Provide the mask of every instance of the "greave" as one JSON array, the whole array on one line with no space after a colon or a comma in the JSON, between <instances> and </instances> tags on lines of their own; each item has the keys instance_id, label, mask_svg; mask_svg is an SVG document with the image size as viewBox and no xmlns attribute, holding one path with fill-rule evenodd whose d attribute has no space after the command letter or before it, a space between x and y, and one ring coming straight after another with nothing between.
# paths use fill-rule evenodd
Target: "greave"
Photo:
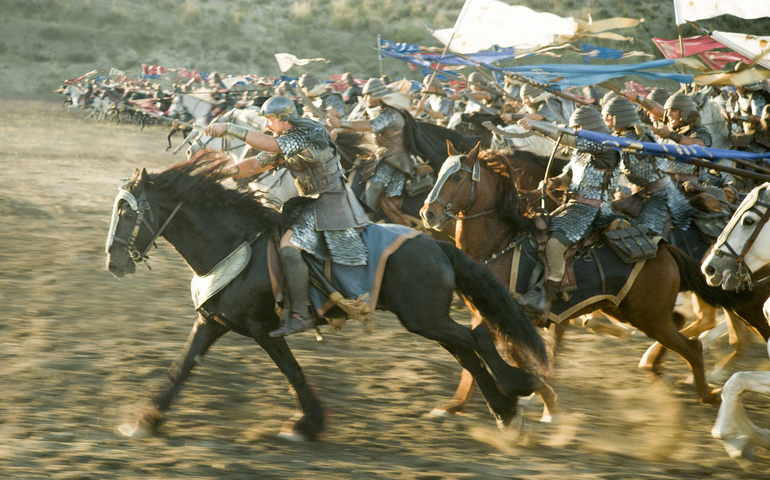
<instances>
[{"instance_id":1,"label":"greave","mask_svg":"<svg viewBox=\"0 0 770 480\"><path fill-rule=\"evenodd\" d=\"M309 320L308 304L309 273L300 251L296 248L289 246L280 249L280 256L284 272L285 279L290 305L291 315L297 315L305 320Z\"/></svg>"}]
</instances>

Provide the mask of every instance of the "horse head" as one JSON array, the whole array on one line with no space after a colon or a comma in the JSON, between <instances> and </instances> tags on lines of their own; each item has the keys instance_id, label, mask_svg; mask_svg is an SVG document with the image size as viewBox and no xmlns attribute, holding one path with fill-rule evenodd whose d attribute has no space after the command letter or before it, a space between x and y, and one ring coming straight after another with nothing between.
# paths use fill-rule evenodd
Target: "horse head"
<instances>
[{"instance_id":1,"label":"horse head","mask_svg":"<svg viewBox=\"0 0 770 480\"><path fill-rule=\"evenodd\" d=\"M136 169L132 178L123 183L115 200L110 228L106 245L107 261L106 266L109 271L119 278L136 271L136 264L143 262L146 258L146 254L157 236L156 232L159 227L154 223L158 220L151 210L146 187L150 181L150 176L145 169Z\"/></svg>"},{"instance_id":2,"label":"horse head","mask_svg":"<svg viewBox=\"0 0 770 480\"><path fill-rule=\"evenodd\" d=\"M701 268L710 286L721 286L727 290L736 290L753 284L752 272L757 271L770 262L770 228L764 228L770 216L770 183L766 183L751 191L741 204L717 240L708 257L704 261Z\"/></svg>"},{"instance_id":3,"label":"horse head","mask_svg":"<svg viewBox=\"0 0 770 480\"><path fill-rule=\"evenodd\" d=\"M480 191L481 169L478 159L480 144L476 145L467 155L461 155L457 152L452 144L448 140L448 157L438 174L437 180L420 211L420 215L426 228L430 228L439 231L443 229L448 219L461 219L470 217L477 196Z\"/></svg>"}]
</instances>

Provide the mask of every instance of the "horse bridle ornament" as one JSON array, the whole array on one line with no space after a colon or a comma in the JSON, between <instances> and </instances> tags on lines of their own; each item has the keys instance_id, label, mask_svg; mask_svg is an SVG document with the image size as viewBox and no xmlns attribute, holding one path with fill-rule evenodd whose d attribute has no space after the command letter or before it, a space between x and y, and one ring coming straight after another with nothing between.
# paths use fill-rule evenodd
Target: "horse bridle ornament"
<instances>
[{"instance_id":1,"label":"horse bridle ornament","mask_svg":"<svg viewBox=\"0 0 770 480\"><path fill-rule=\"evenodd\" d=\"M130 257L136 264L143 263L149 266L147 262L147 254L173 218L185 202L180 201L161 227L156 232L150 223L154 223L154 215L144 190L138 199L125 187L133 182L129 181L121 185L115 201L105 252L108 253L114 242L124 244ZM137 213L135 224L130 236L127 240L116 236L115 234L119 221L119 209L121 200L126 202L133 211ZM143 224L154 236L143 251L139 252L134 246Z\"/></svg>"},{"instance_id":2,"label":"horse bridle ornament","mask_svg":"<svg viewBox=\"0 0 770 480\"><path fill-rule=\"evenodd\" d=\"M750 289L764 284L770 282L770 276L765 277L755 281L751 272L745 264L744 260L765 225L770 219L770 204L760 201L758 196L757 200L742 213L738 216L742 218L745 213L749 212L753 212L757 214L759 218L749 238L744 245L740 253L736 252L726 240L736 224L728 225L712 249L712 255L719 257L735 258L736 266L736 273L739 278L748 278L750 282ZM759 210L757 206L766 208L764 212ZM728 251L721 250L724 246Z\"/></svg>"},{"instance_id":3,"label":"horse bridle ornament","mask_svg":"<svg viewBox=\"0 0 770 480\"><path fill-rule=\"evenodd\" d=\"M426 199L426 203L438 202L444 209L443 213L448 217L456 221L479 217L493 212L495 210L490 210L470 215L464 215L463 212L469 211L475 200L480 179L480 165L477 159L472 168L462 163L462 159L466 156L456 156L455 158L451 157L445 162L446 168L442 167L437 182L428 198ZM448 177L460 171L466 172L470 174L464 177L462 182L448 202L445 202L439 195ZM467 206L456 214L452 211L452 206L470 178L471 181L470 186L470 193Z\"/></svg>"}]
</instances>

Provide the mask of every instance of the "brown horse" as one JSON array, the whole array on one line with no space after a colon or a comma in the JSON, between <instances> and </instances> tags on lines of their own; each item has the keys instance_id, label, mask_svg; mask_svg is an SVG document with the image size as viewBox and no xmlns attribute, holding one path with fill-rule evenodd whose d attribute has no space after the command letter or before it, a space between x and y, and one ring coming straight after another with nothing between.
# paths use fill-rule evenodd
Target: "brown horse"
<instances>
[{"instance_id":1,"label":"brown horse","mask_svg":"<svg viewBox=\"0 0 770 480\"><path fill-rule=\"evenodd\" d=\"M516 162L491 152L480 156L477 149L468 154L452 156L446 162L459 162L459 168L452 172L447 168L428 199L421 212L425 225L441 230L448 218L456 217L456 244L474 260L485 263L503 284L510 284L513 249L509 247L514 239L536 230L532 220L524 216L516 182ZM677 295L680 291L692 289L711 303L732 307L738 300L711 289L704 290L705 280L696 274L679 275L699 267L680 250L661 243L656 257L647 260L627 294L617 306L606 300L596 301L575 312L572 318L598 310L624 323L628 323L684 358L692 369L698 395L702 403L717 403L720 397L708 386L705 377L702 350L700 341L688 339L679 332L685 318L673 313ZM459 402L466 397L472 383L466 382L460 386L452 401ZM476 317L473 324L483 320Z\"/></svg>"}]
</instances>

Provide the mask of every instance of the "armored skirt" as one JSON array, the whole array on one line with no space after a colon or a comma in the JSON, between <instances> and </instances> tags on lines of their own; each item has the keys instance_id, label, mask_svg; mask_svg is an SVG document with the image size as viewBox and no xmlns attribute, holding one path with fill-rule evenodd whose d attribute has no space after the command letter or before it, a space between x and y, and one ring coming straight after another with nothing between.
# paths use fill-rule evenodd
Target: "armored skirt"
<instances>
[{"instance_id":1,"label":"armored skirt","mask_svg":"<svg viewBox=\"0 0 770 480\"><path fill-rule=\"evenodd\" d=\"M577 243L592 231L600 230L608 226L618 215L612 211L608 203L604 202L600 207L570 201L562 205L550 214L550 234L566 246L570 246Z\"/></svg>"}]
</instances>

